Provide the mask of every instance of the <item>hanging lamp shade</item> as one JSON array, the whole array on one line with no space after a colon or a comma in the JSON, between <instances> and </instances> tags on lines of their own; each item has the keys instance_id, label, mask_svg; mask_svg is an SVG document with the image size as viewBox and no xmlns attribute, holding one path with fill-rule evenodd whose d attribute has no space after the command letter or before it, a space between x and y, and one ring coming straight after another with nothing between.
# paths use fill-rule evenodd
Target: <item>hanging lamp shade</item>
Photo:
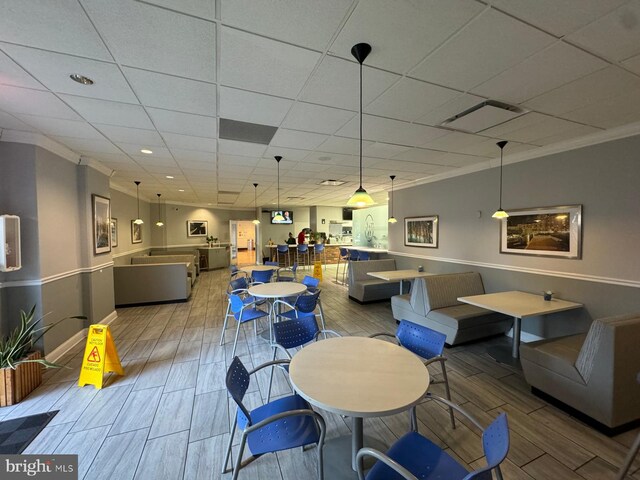
<instances>
[{"instance_id":1,"label":"hanging lamp shade","mask_svg":"<svg viewBox=\"0 0 640 480\"><path fill-rule=\"evenodd\" d=\"M134 182L136 186L137 206L137 217L134 221L133 223L139 225L143 224L145 222L141 219L140 214L139 193L139 187L140 181L134 181Z\"/></svg>"},{"instance_id":2,"label":"hanging lamp shade","mask_svg":"<svg viewBox=\"0 0 640 480\"><path fill-rule=\"evenodd\" d=\"M161 194L159 193L157 193L158 201L158 220L155 225L159 227L165 226L163 225L165 224L161 221L160 214L160 200Z\"/></svg>"},{"instance_id":3,"label":"hanging lamp shade","mask_svg":"<svg viewBox=\"0 0 640 480\"><path fill-rule=\"evenodd\" d=\"M501 219L509 217L508 213L502 208L502 199L503 177L503 150L507 143L507 141L501 141L496 144L500 149L500 188L499 205L499 209L491 216L497 219Z\"/></svg>"},{"instance_id":4,"label":"hanging lamp shade","mask_svg":"<svg viewBox=\"0 0 640 480\"><path fill-rule=\"evenodd\" d=\"M256 213L257 214L257 189L258 183L253 183L254 189L254 209ZM256 225L260 224L260 220L257 217L257 215L256 215L256 219L255 219L251 222Z\"/></svg>"},{"instance_id":5,"label":"hanging lamp shade","mask_svg":"<svg viewBox=\"0 0 640 480\"><path fill-rule=\"evenodd\" d=\"M393 190L394 180L396 176L395 175L391 175L390 177L391 181L391 194L390 198L391 214L389 218L388 219L388 223L392 224L397 223L397 219L394 217L393 212Z\"/></svg>"},{"instance_id":6,"label":"hanging lamp shade","mask_svg":"<svg viewBox=\"0 0 640 480\"><path fill-rule=\"evenodd\" d=\"M273 222L281 222L285 221L284 217L280 209L279 198L280 191L279 182L280 177L279 174L279 165L282 158L281 156L275 156L274 158L276 159L277 163L277 210L278 210L276 214L272 219Z\"/></svg>"},{"instance_id":7,"label":"hanging lamp shade","mask_svg":"<svg viewBox=\"0 0 640 480\"><path fill-rule=\"evenodd\" d=\"M359 171L360 183L359 187L349 199L346 205L354 207L362 207L374 205L375 202L363 187L362 183L363 167L363 159L362 154L363 136L362 129L363 111L363 63L371 51L371 46L366 43L360 43L352 46L351 53L356 59L360 65L360 99L359 122L360 133L359 138L360 142L359 155Z\"/></svg>"}]
</instances>

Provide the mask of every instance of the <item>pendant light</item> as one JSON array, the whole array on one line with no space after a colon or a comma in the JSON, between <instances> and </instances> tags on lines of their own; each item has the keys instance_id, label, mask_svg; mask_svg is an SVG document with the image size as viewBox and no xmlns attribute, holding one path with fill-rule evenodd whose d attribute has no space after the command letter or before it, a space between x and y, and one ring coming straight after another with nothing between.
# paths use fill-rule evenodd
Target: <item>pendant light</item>
<instances>
[{"instance_id":1,"label":"pendant light","mask_svg":"<svg viewBox=\"0 0 640 480\"><path fill-rule=\"evenodd\" d=\"M144 223L140 216L139 199L139 187L140 181L133 181L136 185L137 205L137 217L134 221L133 223L139 225Z\"/></svg>"},{"instance_id":2,"label":"pendant light","mask_svg":"<svg viewBox=\"0 0 640 480\"><path fill-rule=\"evenodd\" d=\"M274 158L276 159L277 163L277 213L272 219L273 222L281 222L285 221L285 219L280 210L279 197L280 192L279 181L279 165L282 158L282 156L275 156Z\"/></svg>"},{"instance_id":3,"label":"pendant light","mask_svg":"<svg viewBox=\"0 0 640 480\"><path fill-rule=\"evenodd\" d=\"M496 144L500 149L500 191L499 204L499 208L492 216L493 218L500 219L506 218L509 216L507 212L502 209L502 192L503 178L502 180L503 174L503 150L505 146L508 142L506 141L501 141Z\"/></svg>"},{"instance_id":4,"label":"pendant light","mask_svg":"<svg viewBox=\"0 0 640 480\"><path fill-rule=\"evenodd\" d=\"M254 209L257 214L257 189L258 183L253 183L254 189ZM260 220L257 218L253 220L252 223L256 225L260 224Z\"/></svg>"},{"instance_id":5,"label":"pendant light","mask_svg":"<svg viewBox=\"0 0 640 480\"><path fill-rule=\"evenodd\" d=\"M359 169L360 183L359 187L350 198L347 203L348 206L363 207L376 204L371 197L363 187L362 182L363 165L362 152L363 137L362 130L363 110L362 106L363 102L363 63L364 61L371 51L371 46L366 43L360 43L353 46L350 53L356 58L360 65L360 112L359 120L360 134L359 138L360 142L359 161Z\"/></svg>"},{"instance_id":6,"label":"pendant light","mask_svg":"<svg viewBox=\"0 0 640 480\"><path fill-rule=\"evenodd\" d=\"M161 194L159 193L157 193L158 201L158 220L155 225L158 227L160 227L164 226L164 224L161 220L160 215L160 200Z\"/></svg>"},{"instance_id":7,"label":"pendant light","mask_svg":"<svg viewBox=\"0 0 640 480\"><path fill-rule=\"evenodd\" d=\"M394 180L396 176L395 175L391 175L390 177L391 181L391 193L390 200L391 210L391 214L387 222L392 224L397 223L397 219L393 216L393 190Z\"/></svg>"}]
</instances>

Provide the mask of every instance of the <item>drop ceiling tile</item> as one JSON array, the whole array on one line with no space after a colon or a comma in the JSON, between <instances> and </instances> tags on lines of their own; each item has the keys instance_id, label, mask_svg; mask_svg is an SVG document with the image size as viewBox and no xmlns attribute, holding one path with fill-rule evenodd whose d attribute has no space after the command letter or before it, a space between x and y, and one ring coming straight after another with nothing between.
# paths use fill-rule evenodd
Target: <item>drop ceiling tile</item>
<instances>
[{"instance_id":1,"label":"drop ceiling tile","mask_svg":"<svg viewBox=\"0 0 640 480\"><path fill-rule=\"evenodd\" d=\"M454 167L465 167L471 165L482 163L489 165L489 160L484 157L479 157L470 155L466 155L454 153L448 153L443 156L439 158L437 163L438 165Z\"/></svg>"},{"instance_id":2,"label":"drop ceiling tile","mask_svg":"<svg viewBox=\"0 0 640 480\"><path fill-rule=\"evenodd\" d=\"M116 145L127 154L136 160L140 159L144 162L151 162L157 158L172 158L171 154L167 148L160 146L151 146L153 153L151 154L142 154L140 150L149 148L149 145L138 143L117 142Z\"/></svg>"},{"instance_id":3,"label":"drop ceiling tile","mask_svg":"<svg viewBox=\"0 0 640 480\"><path fill-rule=\"evenodd\" d=\"M113 163L117 163L123 165L133 165L137 166L131 158L121 152L116 154L110 153L104 153L94 152L86 156L88 156L97 160L101 162Z\"/></svg>"},{"instance_id":4,"label":"drop ceiling tile","mask_svg":"<svg viewBox=\"0 0 640 480\"><path fill-rule=\"evenodd\" d=\"M211 138L217 138L217 122L216 118L179 112L152 108L147 108L147 111L154 123L158 131Z\"/></svg>"},{"instance_id":5,"label":"drop ceiling tile","mask_svg":"<svg viewBox=\"0 0 640 480\"><path fill-rule=\"evenodd\" d=\"M213 163L215 166L215 161L216 157L215 153L186 149L182 149L171 147L170 146L170 150L174 157L177 162L182 165L185 161L206 162Z\"/></svg>"},{"instance_id":6,"label":"drop ceiling tile","mask_svg":"<svg viewBox=\"0 0 640 480\"><path fill-rule=\"evenodd\" d=\"M309 156L304 159L304 163L310 162L311 163L325 164L331 167L331 173L342 167L335 167L339 165L345 168L350 172L353 171L353 167L357 167L359 162L359 158L353 155L349 155L317 151L309 154ZM366 158L362 160L366 162Z\"/></svg>"},{"instance_id":7,"label":"drop ceiling tile","mask_svg":"<svg viewBox=\"0 0 640 480\"><path fill-rule=\"evenodd\" d=\"M533 3L529 0L489 0L491 4L506 12L522 19L559 37L565 36L600 17L628 0L609 0L605 1L599 0L564 0L560 2L556 0L537 0Z\"/></svg>"},{"instance_id":8,"label":"drop ceiling tile","mask_svg":"<svg viewBox=\"0 0 640 480\"><path fill-rule=\"evenodd\" d=\"M172 10L203 18L209 20L215 20L215 2L208 0L146 0L146 3L157 5Z\"/></svg>"},{"instance_id":9,"label":"drop ceiling tile","mask_svg":"<svg viewBox=\"0 0 640 480\"><path fill-rule=\"evenodd\" d=\"M0 18L0 39L4 41L19 44L87 57L108 60L112 60L102 41L77 0L58 0L54 2L45 1L29 2L3 2Z\"/></svg>"},{"instance_id":10,"label":"drop ceiling tile","mask_svg":"<svg viewBox=\"0 0 640 480\"><path fill-rule=\"evenodd\" d=\"M117 65L109 63L25 47L6 44L1 44L3 50L51 91L58 93L63 93L128 103L138 103L136 98ZM96 82L92 85L85 85L75 82L68 76L73 73L82 74Z\"/></svg>"},{"instance_id":11,"label":"drop ceiling tile","mask_svg":"<svg viewBox=\"0 0 640 480\"><path fill-rule=\"evenodd\" d=\"M216 86L210 83L132 68L124 67L123 70L133 89L143 105L184 112L212 116L216 116Z\"/></svg>"},{"instance_id":12,"label":"drop ceiling tile","mask_svg":"<svg viewBox=\"0 0 640 480\"><path fill-rule=\"evenodd\" d=\"M180 149L196 150L206 152L215 152L217 148L217 139L184 135L165 132L160 132L165 141L167 146L171 149L175 148Z\"/></svg>"},{"instance_id":13,"label":"drop ceiling tile","mask_svg":"<svg viewBox=\"0 0 640 480\"><path fill-rule=\"evenodd\" d=\"M411 146L420 145L440 136L447 134L447 130L434 128L428 126L408 123L396 120L389 119L367 115L363 115L363 138L367 140ZM358 138L359 134L359 122L357 116L341 129L337 133L337 135Z\"/></svg>"},{"instance_id":14,"label":"drop ceiling tile","mask_svg":"<svg viewBox=\"0 0 640 480\"><path fill-rule=\"evenodd\" d=\"M279 126L290 108L294 104L292 100L221 86L219 89L220 97L220 116L224 118L251 123L255 123L274 126Z\"/></svg>"},{"instance_id":15,"label":"drop ceiling tile","mask_svg":"<svg viewBox=\"0 0 640 480\"><path fill-rule=\"evenodd\" d=\"M119 63L123 65L136 67L215 83L215 27L214 23L136 2L124 0L114 0L107 2L100 0L82 0L83 4Z\"/></svg>"},{"instance_id":16,"label":"drop ceiling tile","mask_svg":"<svg viewBox=\"0 0 640 480\"><path fill-rule=\"evenodd\" d=\"M0 85L0 109L10 113L19 113L57 118L72 120L82 120L79 116L52 93L48 92L21 88L4 85Z\"/></svg>"},{"instance_id":17,"label":"drop ceiling tile","mask_svg":"<svg viewBox=\"0 0 640 480\"><path fill-rule=\"evenodd\" d=\"M143 108L141 106L87 98L61 94L60 98L80 114L83 118L92 123L96 123L125 126L134 128L153 129L154 127Z\"/></svg>"},{"instance_id":18,"label":"drop ceiling tile","mask_svg":"<svg viewBox=\"0 0 640 480\"><path fill-rule=\"evenodd\" d=\"M512 132L526 129L533 126L544 122L552 117L536 112L530 112L511 120L485 130L481 134L492 137L508 139L507 135Z\"/></svg>"},{"instance_id":19,"label":"drop ceiling tile","mask_svg":"<svg viewBox=\"0 0 640 480\"><path fill-rule=\"evenodd\" d=\"M457 30L484 9L481 4L464 0L449 0L445 2L391 2L384 0L371 0L366 2L360 2L333 44L330 51L345 58L352 58L350 52L351 46L371 38L372 52L365 63L403 74L415 65Z\"/></svg>"},{"instance_id":20,"label":"drop ceiling tile","mask_svg":"<svg viewBox=\"0 0 640 480\"><path fill-rule=\"evenodd\" d=\"M560 115L608 98L615 97L621 92L634 90L640 87L640 78L616 66L610 66L574 81L556 89L525 102L525 106L543 112L556 115Z\"/></svg>"},{"instance_id":21,"label":"drop ceiling tile","mask_svg":"<svg viewBox=\"0 0 640 480\"><path fill-rule=\"evenodd\" d=\"M229 170L230 166L232 168L236 166L241 167L255 167L262 160L258 158L254 157L238 155L223 154L219 154L219 159L218 164L220 168L224 167L225 170ZM275 159L271 161L271 166L275 172L276 164ZM286 163L283 160L282 164Z\"/></svg>"},{"instance_id":22,"label":"drop ceiling tile","mask_svg":"<svg viewBox=\"0 0 640 480\"><path fill-rule=\"evenodd\" d=\"M52 136L52 138L78 153L93 152L99 153L120 154L122 153L114 144L104 139L85 139L57 136Z\"/></svg>"},{"instance_id":23,"label":"drop ceiling tile","mask_svg":"<svg viewBox=\"0 0 640 480\"><path fill-rule=\"evenodd\" d=\"M263 93L271 94L289 98L296 98L307 80L320 57L318 53L229 28L223 26L221 40L222 44L220 66L220 83L226 86L232 86Z\"/></svg>"},{"instance_id":24,"label":"drop ceiling tile","mask_svg":"<svg viewBox=\"0 0 640 480\"><path fill-rule=\"evenodd\" d=\"M566 37L570 42L575 43L612 60L621 61L640 53L640 29L638 25L640 14L640 0L633 0Z\"/></svg>"},{"instance_id":25,"label":"drop ceiling tile","mask_svg":"<svg viewBox=\"0 0 640 480\"><path fill-rule=\"evenodd\" d=\"M418 123L427 125L436 126L440 124L444 121L484 101L483 97L467 94L462 94L448 102L434 109L416 121Z\"/></svg>"},{"instance_id":26,"label":"drop ceiling tile","mask_svg":"<svg viewBox=\"0 0 640 480\"><path fill-rule=\"evenodd\" d=\"M214 173L217 167L215 160L210 159L205 161L179 160L178 165L182 168L185 175L189 175L193 171L202 171L206 170Z\"/></svg>"},{"instance_id":27,"label":"drop ceiling tile","mask_svg":"<svg viewBox=\"0 0 640 480\"><path fill-rule=\"evenodd\" d=\"M298 161L305 159L310 153L308 150L303 150L281 147L269 146L265 151L262 156L263 158L268 159L273 159L274 156L279 155L289 160Z\"/></svg>"},{"instance_id":28,"label":"drop ceiling tile","mask_svg":"<svg viewBox=\"0 0 640 480\"><path fill-rule=\"evenodd\" d=\"M640 89L635 89L614 97L605 99L595 103L564 114L563 116L569 119L603 128L611 128L640 121L640 110L637 105L640 105Z\"/></svg>"},{"instance_id":29,"label":"drop ceiling tile","mask_svg":"<svg viewBox=\"0 0 640 480\"><path fill-rule=\"evenodd\" d=\"M333 108L301 102L297 102L289 112L285 120L282 124L282 128L290 128L318 133L333 134L348 121L355 116L355 112Z\"/></svg>"},{"instance_id":30,"label":"drop ceiling tile","mask_svg":"<svg viewBox=\"0 0 640 480\"><path fill-rule=\"evenodd\" d=\"M46 89L26 71L17 64L11 58L1 51L0 52L0 84L8 85L26 88L39 89Z\"/></svg>"},{"instance_id":31,"label":"drop ceiling tile","mask_svg":"<svg viewBox=\"0 0 640 480\"><path fill-rule=\"evenodd\" d=\"M624 65L624 66L636 73L640 75L640 55L637 55L633 57L628 59L621 63Z\"/></svg>"},{"instance_id":32,"label":"drop ceiling tile","mask_svg":"<svg viewBox=\"0 0 640 480\"><path fill-rule=\"evenodd\" d=\"M534 53L554 42L553 37L492 9L491 8L475 19L460 32L448 41L411 72L411 76L434 83L462 90L467 90L485 81L506 69L515 65Z\"/></svg>"},{"instance_id":33,"label":"drop ceiling tile","mask_svg":"<svg viewBox=\"0 0 640 480\"><path fill-rule=\"evenodd\" d=\"M349 155L355 155L359 154L360 143L359 139L332 136L316 148L320 151L323 152L335 153ZM363 141L363 151L365 147L373 144L373 142L367 141Z\"/></svg>"},{"instance_id":34,"label":"drop ceiling tile","mask_svg":"<svg viewBox=\"0 0 640 480\"><path fill-rule=\"evenodd\" d=\"M161 155L131 155L137 164L143 167L151 166L153 165L167 167L176 167L176 163L171 156L167 155L166 152L161 152ZM134 150L131 146L130 149Z\"/></svg>"},{"instance_id":35,"label":"drop ceiling tile","mask_svg":"<svg viewBox=\"0 0 640 480\"><path fill-rule=\"evenodd\" d=\"M261 157L266 149L266 145L221 139L218 142L219 153L233 155L252 157Z\"/></svg>"},{"instance_id":36,"label":"drop ceiling tile","mask_svg":"<svg viewBox=\"0 0 640 480\"><path fill-rule=\"evenodd\" d=\"M225 24L232 25L248 31L287 42L319 50L324 50L347 12L352 2L348 0L327 0L320 2L313 0L273 0L257 2L253 0L234 0L222 2L222 8L221 17Z\"/></svg>"},{"instance_id":37,"label":"drop ceiling tile","mask_svg":"<svg viewBox=\"0 0 640 480\"><path fill-rule=\"evenodd\" d=\"M461 92L441 87L410 78L403 78L365 108L366 113L408 121L416 120L435 108L440 106L459 96Z\"/></svg>"},{"instance_id":38,"label":"drop ceiling tile","mask_svg":"<svg viewBox=\"0 0 640 480\"><path fill-rule=\"evenodd\" d=\"M521 124L514 120L482 132L495 136L524 143L539 144L538 140L565 132L583 128L583 126L570 121L544 115L535 113L530 113L525 116ZM589 134L597 129L589 128Z\"/></svg>"},{"instance_id":39,"label":"drop ceiling tile","mask_svg":"<svg viewBox=\"0 0 640 480\"><path fill-rule=\"evenodd\" d=\"M438 164L437 160L445 156L445 152L433 150L422 148L414 148L412 149L401 153L393 157L392 161L393 160L407 161L419 163L425 163Z\"/></svg>"},{"instance_id":40,"label":"drop ceiling tile","mask_svg":"<svg viewBox=\"0 0 640 480\"><path fill-rule=\"evenodd\" d=\"M160 146L164 147L164 142L158 133L154 130L134 129L136 128L109 125L94 123L93 125L109 139L115 143L119 142L143 145L147 148L155 146ZM133 153L139 153L139 150Z\"/></svg>"},{"instance_id":41,"label":"drop ceiling tile","mask_svg":"<svg viewBox=\"0 0 640 480\"><path fill-rule=\"evenodd\" d=\"M270 143L270 145L276 147L280 146L283 147L313 150L319 146L328 136L314 133L283 129L281 127L276 133Z\"/></svg>"},{"instance_id":42,"label":"drop ceiling tile","mask_svg":"<svg viewBox=\"0 0 640 480\"><path fill-rule=\"evenodd\" d=\"M460 150L466 147L484 142L488 139L483 136L458 132L452 132L439 138L433 140L425 144L424 146L430 149L450 152L465 153Z\"/></svg>"},{"instance_id":43,"label":"drop ceiling tile","mask_svg":"<svg viewBox=\"0 0 640 480\"><path fill-rule=\"evenodd\" d=\"M474 93L505 102L520 103L584 76L606 67L608 64L598 58L579 49L562 42L557 42L548 48L530 57L523 62L503 72L495 77L473 89Z\"/></svg>"},{"instance_id":44,"label":"drop ceiling tile","mask_svg":"<svg viewBox=\"0 0 640 480\"><path fill-rule=\"evenodd\" d=\"M0 129L7 129L32 132L36 132L39 130L25 123L14 116L4 112L0 111ZM40 118L39 116L35 118Z\"/></svg>"},{"instance_id":45,"label":"drop ceiling tile","mask_svg":"<svg viewBox=\"0 0 640 480\"><path fill-rule=\"evenodd\" d=\"M410 147L379 142L375 142L377 143L370 144L363 148L363 154L368 157L384 158L388 158L398 154L399 153L409 150Z\"/></svg>"},{"instance_id":46,"label":"drop ceiling tile","mask_svg":"<svg viewBox=\"0 0 640 480\"><path fill-rule=\"evenodd\" d=\"M83 121L66 120L54 118L28 115L16 114L16 116L26 123L41 131L46 135L50 135L70 137L90 139L104 139L103 135L89 124Z\"/></svg>"},{"instance_id":47,"label":"drop ceiling tile","mask_svg":"<svg viewBox=\"0 0 640 480\"><path fill-rule=\"evenodd\" d=\"M359 110L359 65L354 61L348 61L327 55L312 76L303 91L300 97L303 101L357 111ZM376 98L400 78L398 75L371 68L365 65L363 69L363 104L366 105Z\"/></svg>"},{"instance_id":48,"label":"drop ceiling tile","mask_svg":"<svg viewBox=\"0 0 640 480\"><path fill-rule=\"evenodd\" d=\"M550 135L535 139L535 144L544 146L578 137L582 137L602 131L601 129L586 125L576 124L571 128L565 129L558 131L556 131ZM636 121L640 119L640 113L635 109L627 109L631 114L630 119L625 119L625 123L629 120ZM617 112L615 118L619 118ZM529 144L528 147L535 148ZM640 97L636 98L636 103ZM598 116L600 117L600 112Z\"/></svg>"}]
</instances>

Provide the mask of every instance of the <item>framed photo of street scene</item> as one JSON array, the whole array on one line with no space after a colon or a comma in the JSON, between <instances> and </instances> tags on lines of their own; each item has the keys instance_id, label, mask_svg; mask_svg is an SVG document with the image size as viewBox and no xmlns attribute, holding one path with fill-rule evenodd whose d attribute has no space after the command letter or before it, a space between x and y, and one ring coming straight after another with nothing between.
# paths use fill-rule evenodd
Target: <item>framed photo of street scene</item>
<instances>
[{"instance_id":1,"label":"framed photo of street scene","mask_svg":"<svg viewBox=\"0 0 640 480\"><path fill-rule=\"evenodd\" d=\"M94 248L94 253L97 254L107 253L111 251L110 220L110 199L96 194L92 194L93 218Z\"/></svg>"},{"instance_id":2,"label":"framed photo of street scene","mask_svg":"<svg viewBox=\"0 0 640 480\"><path fill-rule=\"evenodd\" d=\"M117 247L118 245L118 227L117 218L112 217L111 220L111 241L112 247Z\"/></svg>"},{"instance_id":3,"label":"framed photo of street scene","mask_svg":"<svg viewBox=\"0 0 640 480\"><path fill-rule=\"evenodd\" d=\"M206 237L208 234L208 222L199 220L187 220L187 237Z\"/></svg>"},{"instance_id":4,"label":"framed photo of street scene","mask_svg":"<svg viewBox=\"0 0 640 480\"><path fill-rule=\"evenodd\" d=\"M500 227L500 253L504 253L577 259L581 258L581 227L582 205L571 205L569 206L559 206L512 210L508 210L509 217L502 219Z\"/></svg>"},{"instance_id":5,"label":"framed photo of street scene","mask_svg":"<svg viewBox=\"0 0 640 480\"><path fill-rule=\"evenodd\" d=\"M134 223L134 220L131 220L131 243L134 244L142 243L142 224L138 224Z\"/></svg>"},{"instance_id":6,"label":"framed photo of street scene","mask_svg":"<svg viewBox=\"0 0 640 480\"><path fill-rule=\"evenodd\" d=\"M430 215L432 216L412 217L405 217L404 221L405 225L404 231L405 235L405 246L411 246L431 248L438 248L438 215Z\"/></svg>"}]
</instances>

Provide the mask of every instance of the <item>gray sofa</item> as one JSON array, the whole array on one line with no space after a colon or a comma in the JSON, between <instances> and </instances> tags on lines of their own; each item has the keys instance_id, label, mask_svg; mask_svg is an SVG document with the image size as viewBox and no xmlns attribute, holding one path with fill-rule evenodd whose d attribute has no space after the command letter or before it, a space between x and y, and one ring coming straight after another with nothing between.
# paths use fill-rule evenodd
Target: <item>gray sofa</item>
<instances>
[{"instance_id":1,"label":"gray sofa","mask_svg":"<svg viewBox=\"0 0 640 480\"><path fill-rule=\"evenodd\" d=\"M143 256L139 256L131 257L131 265L148 264L178 263L187 263L192 285L195 283L197 276L196 257L190 254L186 255L165 255Z\"/></svg>"},{"instance_id":2,"label":"gray sofa","mask_svg":"<svg viewBox=\"0 0 640 480\"><path fill-rule=\"evenodd\" d=\"M191 282L186 263L164 263L160 264L114 265L114 286L115 302L116 306L157 302L184 300L188 299L191 293Z\"/></svg>"},{"instance_id":3,"label":"gray sofa","mask_svg":"<svg viewBox=\"0 0 640 480\"><path fill-rule=\"evenodd\" d=\"M475 306L459 302L457 298L463 296L477 295L485 293L480 274L475 272L435 275L417 279L413 283L410 294L392 296L391 302L393 317L397 320L408 320L430 328L446 335L446 344L453 345L497 334L503 334L511 327L512 321L509 317Z\"/></svg>"},{"instance_id":4,"label":"gray sofa","mask_svg":"<svg viewBox=\"0 0 640 480\"><path fill-rule=\"evenodd\" d=\"M640 373L640 313L594 320L587 333L528 343L520 346L521 362L526 380L533 387L585 414L611 430L640 419L640 385L637 378Z\"/></svg>"},{"instance_id":5,"label":"gray sofa","mask_svg":"<svg viewBox=\"0 0 640 480\"><path fill-rule=\"evenodd\" d=\"M390 282L367 275L368 272L385 271L396 270L395 259L385 259L383 260L355 261L349 263L348 286L348 290L349 298L360 303L365 303L389 299L399 291L399 282Z\"/></svg>"},{"instance_id":6,"label":"gray sofa","mask_svg":"<svg viewBox=\"0 0 640 480\"><path fill-rule=\"evenodd\" d=\"M200 254L198 249L168 250L170 249L151 249L149 252L149 256L162 256L185 255L192 255L194 258L194 263L197 275L200 275L200 271L199 256Z\"/></svg>"}]
</instances>

